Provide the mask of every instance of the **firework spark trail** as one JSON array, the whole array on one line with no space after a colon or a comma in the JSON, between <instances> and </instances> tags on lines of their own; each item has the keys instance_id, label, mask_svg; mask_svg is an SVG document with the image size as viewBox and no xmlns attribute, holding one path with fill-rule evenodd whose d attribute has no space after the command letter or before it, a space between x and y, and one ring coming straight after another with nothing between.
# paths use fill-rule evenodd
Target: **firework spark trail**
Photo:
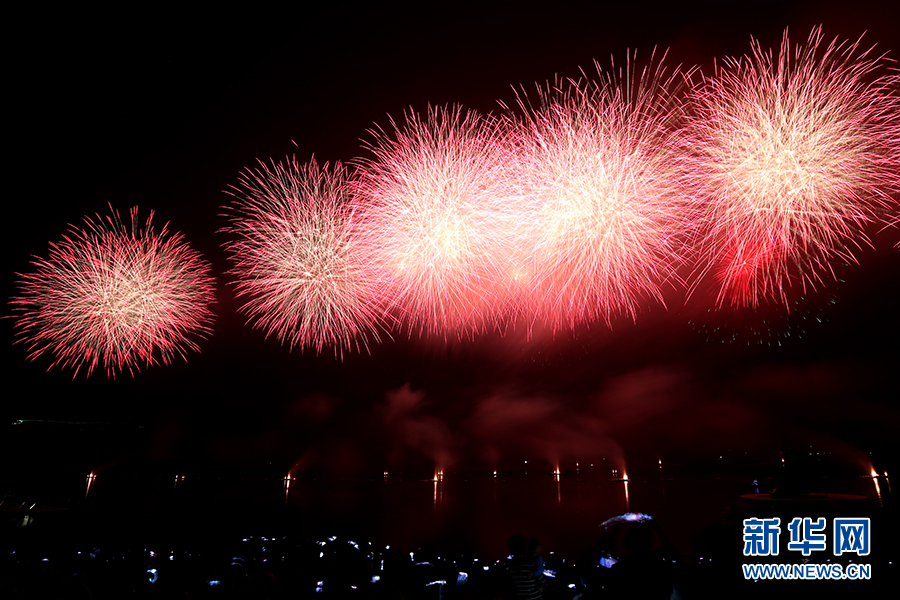
<instances>
[{"instance_id":1,"label":"firework spark trail","mask_svg":"<svg viewBox=\"0 0 900 600\"><path fill-rule=\"evenodd\" d=\"M31 360L48 352L54 357L53 366L86 370L88 377L99 364L112 376L126 368L133 374L141 365L168 364L176 354L184 357L187 350L199 350L190 337L206 337L212 317L209 306L214 300L213 284L208 265L177 234L169 235L165 225L157 235L151 227L152 212L141 230L135 207L131 212L131 229L125 226L116 212L105 220L87 218L85 230L75 229L58 244L51 244L49 258L33 260L34 271L21 276L19 295L12 299L22 340L29 346Z\"/></svg>"},{"instance_id":2,"label":"firework spark trail","mask_svg":"<svg viewBox=\"0 0 900 600\"><path fill-rule=\"evenodd\" d=\"M886 222L884 226L884 229L892 228L896 229L900 229L900 214L895 214L894 216L889 218L885 219ZM895 245L896 248L900 249L900 240Z\"/></svg>"},{"instance_id":3,"label":"firework spark trail","mask_svg":"<svg viewBox=\"0 0 900 600\"><path fill-rule=\"evenodd\" d=\"M523 95L518 99L526 118L512 125L520 131L519 159L514 179L521 185L532 223L527 250L528 271L532 276L530 306L538 319L548 321L556 328L599 319L609 322L614 314L625 313L635 317L641 299L649 298L662 301L661 287L671 276L681 259L690 206L682 194L682 164L676 154L673 122L679 109L673 98L678 70L668 74L663 60L654 61L637 75L632 71L630 54L627 69L604 73L597 64L598 81L570 81L538 91L536 104Z\"/></svg>"},{"instance_id":4,"label":"firework spark trail","mask_svg":"<svg viewBox=\"0 0 900 600\"><path fill-rule=\"evenodd\" d=\"M248 298L243 308L259 327L291 346L312 347L319 353L325 345L333 345L337 355L352 347L367 346L367 336L377 337L378 304L360 254L346 169L340 163L319 167L315 161L303 166L292 159L283 163L245 172L233 194L238 200L231 206L230 226L226 230L238 238L227 245L235 265L232 272L236 277L238 294Z\"/></svg>"},{"instance_id":5,"label":"firework spark trail","mask_svg":"<svg viewBox=\"0 0 900 600\"><path fill-rule=\"evenodd\" d=\"M705 258L698 279L713 270L719 281L718 303L754 306L766 297L786 303L785 290L796 280L803 286L816 283L832 257L853 261L850 246L865 240L860 230L893 203L890 193L900 187L900 124L896 74L873 77L884 61L859 50L859 42L823 44L821 28L813 29L806 45L792 50L786 31L777 57L764 51L754 39L750 56L727 60L694 88L689 100L690 115L685 124L696 165L694 186L707 205L701 224L706 233L699 250Z\"/></svg>"},{"instance_id":6,"label":"firework spark trail","mask_svg":"<svg viewBox=\"0 0 900 600\"><path fill-rule=\"evenodd\" d=\"M374 157L360 163L358 196L366 206L362 214L365 244L387 302L386 309L403 320L411 331L463 335L498 325L501 320L510 274L506 264L516 213L508 199L506 184L498 175L506 152L498 140L494 122L458 109L430 108L425 119L410 112L403 127L393 123L394 136L381 131L371 132L376 139L368 146Z\"/></svg>"}]
</instances>

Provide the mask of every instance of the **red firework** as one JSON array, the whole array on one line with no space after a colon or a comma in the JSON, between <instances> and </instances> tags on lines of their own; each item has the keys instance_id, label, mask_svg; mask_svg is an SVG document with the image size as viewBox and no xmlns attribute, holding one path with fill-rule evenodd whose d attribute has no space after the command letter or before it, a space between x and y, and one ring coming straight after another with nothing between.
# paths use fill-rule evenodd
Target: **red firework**
<instances>
[{"instance_id":1,"label":"red firework","mask_svg":"<svg viewBox=\"0 0 900 600\"><path fill-rule=\"evenodd\" d=\"M526 119L511 123L521 143L512 179L519 185L524 215L531 226L522 255L524 270L531 276L528 306L539 319L547 320L556 328L599 319L608 322L618 312L635 316L642 298L662 301L661 285L672 278L675 267L682 259L689 204L683 195L682 168L674 138L678 106L673 100L677 71L669 74L662 61L650 60L650 66L636 74L631 69L632 55L625 70L604 73L597 64L598 81L568 81L545 90L539 89L536 104L520 96Z\"/></svg>"},{"instance_id":2,"label":"red firework","mask_svg":"<svg viewBox=\"0 0 900 600\"><path fill-rule=\"evenodd\" d=\"M126 368L133 374L141 365L168 364L176 354L184 357L187 350L199 350L191 337L206 337L213 316L208 306L214 301L213 284L208 265L183 240L181 234L169 234L165 225L157 234L151 227L152 211L142 229L137 219L137 208L132 208L130 229L124 225L116 211L108 218L86 219L86 229L75 229L58 244L51 244L49 258L33 260L34 271L21 277L19 295L11 299L17 313L17 326L30 351L30 360L49 352L53 357L53 366L86 370L88 377L99 364L111 377Z\"/></svg>"},{"instance_id":3,"label":"red firework","mask_svg":"<svg viewBox=\"0 0 900 600\"><path fill-rule=\"evenodd\" d=\"M232 273L236 276L239 295L249 298L243 308L259 327L291 346L312 347L319 353L326 344L334 346L336 355L342 353L343 349L366 344L366 335L376 335L375 324L379 313L368 273L362 263L346 172L341 164L318 166L314 160L303 166L293 159L283 163L246 171L234 193L237 200L231 207L231 225L226 230L238 238L227 245L235 264Z\"/></svg>"},{"instance_id":4,"label":"red firework","mask_svg":"<svg viewBox=\"0 0 900 600\"><path fill-rule=\"evenodd\" d=\"M500 323L506 302L505 294L511 274L506 264L517 214L507 197L507 186L503 176L504 147L497 137L494 124L474 114L454 109L432 108L425 119L410 113L403 128L394 124L395 136L373 131L376 140L370 146L374 158L361 162L358 195L365 207L361 215L364 244L386 302L386 310L404 320L410 328L433 333L469 333Z\"/></svg>"},{"instance_id":5,"label":"red firework","mask_svg":"<svg viewBox=\"0 0 900 600\"><path fill-rule=\"evenodd\" d=\"M791 47L786 31L778 55L764 51L754 39L750 56L727 60L691 90L689 117L685 129L690 140L687 153L695 162L693 186L706 205L700 220L705 235L699 246L703 261L698 276L713 271L719 281L718 302L754 306L766 297L786 303L785 291L794 282L813 285L835 257L853 261L852 248L865 240L861 228L878 219L893 202L890 194L900 186L900 105L895 74L880 74L884 60L859 51L859 43L823 43L821 28L813 29L805 46Z\"/></svg>"}]
</instances>

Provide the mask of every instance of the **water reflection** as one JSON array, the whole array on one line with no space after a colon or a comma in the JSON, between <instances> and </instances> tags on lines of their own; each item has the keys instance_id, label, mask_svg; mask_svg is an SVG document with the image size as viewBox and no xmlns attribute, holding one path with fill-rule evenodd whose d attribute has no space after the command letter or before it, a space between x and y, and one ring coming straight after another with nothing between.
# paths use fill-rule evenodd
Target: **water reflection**
<instances>
[{"instance_id":1,"label":"water reflection","mask_svg":"<svg viewBox=\"0 0 900 600\"><path fill-rule=\"evenodd\" d=\"M436 508L439 502L439 500L442 505L442 494L443 490L441 485L443 481L443 471L438 469L435 473L433 481L434 483L434 507Z\"/></svg>"},{"instance_id":2,"label":"water reflection","mask_svg":"<svg viewBox=\"0 0 900 600\"><path fill-rule=\"evenodd\" d=\"M561 505L561 499L560 476L560 470L558 466L557 466L554 472L554 478L556 482L557 488L557 496L558 504Z\"/></svg>"},{"instance_id":3,"label":"water reflection","mask_svg":"<svg viewBox=\"0 0 900 600\"><path fill-rule=\"evenodd\" d=\"M873 468L871 471L871 475L875 488L880 508L883 507L883 500L881 491L879 483L879 476L877 472Z\"/></svg>"},{"instance_id":4,"label":"water reflection","mask_svg":"<svg viewBox=\"0 0 900 600\"><path fill-rule=\"evenodd\" d=\"M446 474L432 462L432 475L383 471L383 479L378 479L376 470L368 480L314 480L306 473L301 486L290 472L278 478L277 472L253 478L221 477L191 471L192 484L184 485L185 476L173 476L137 478L130 469L117 473L104 469L104 486L92 486L98 476L91 471L80 491L75 480L69 491L76 500L83 496L95 507L115 506L157 494L164 512L183 514L186 522L236 518L242 523L273 522L277 527L286 522L294 523L299 531L317 532L327 526L339 526L384 543L407 543L414 547L426 541L461 538L490 552L502 552L511 531L525 530L549 544L589 543L598 523L623 512L640 511L666 517L686 531L689 522L708 523L720 517L723 508L737 504L741 494L753 492L747 470L722 470L715 479L708 471L688 471L671 457L664 466L659 458L654 472L652 460L612 469L609 462L586 463L584 473L568 471L566 503L562 502L562 464L529 465L529 477L524 476L520 460L515 471L501 470L502 464L479 471ZM887 473L857 473L832 480L836 492L868 495L870 509L891 504ZM766 485L765 471L756 475L760 489ZM779 471L780 459L771 460L771 473ZM631 506L631 485L636 486L635 507ZM449 501L442 505L445 482Z\"/></svg>"}]
</instances>

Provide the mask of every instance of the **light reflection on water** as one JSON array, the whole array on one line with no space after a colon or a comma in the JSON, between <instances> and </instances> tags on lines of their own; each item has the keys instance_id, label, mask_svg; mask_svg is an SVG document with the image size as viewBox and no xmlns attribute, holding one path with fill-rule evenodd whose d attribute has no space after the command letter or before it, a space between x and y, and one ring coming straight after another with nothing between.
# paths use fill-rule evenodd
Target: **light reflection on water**
<instances>
[{"instance_id":1,"label":"light reflection on water","mask_svg":"<svg viewBox=\"0 0 900 600\"><path fill-rule=\"evenodd\" d=\"M698 530L721 517L727 508L740 505L739 495L754 492L752 480L737 476L716 478L705 475L683 475L664 480L658 472L632 476L623 474L622 479L613 481L603 477L580 481L577 475L550 472L541 476L532 471L528 476L453 475L432 481L394 479L374 482L298 482L296 494L292 493L289 509L300 514L314 515L322 527L361 533L376 543L414 548L423 543L442 540L468 547L487 556L502 556L509 536L516 532L539 538L545 547L584 550L596 543L600 523L618 514L637 511L654 515L679 549L686 553ZM862 490L856 481L848 480L848 486L837 491L874 496L871 490Z\"/></svg>"},{"instance_id":2,"label":"light reflection on water","mask_svg":"<svg viewBox=\"0 0 900 600\"><path fill-rule=\"evenodd\" d=\"M96 478L96 475L92 472L87 476L86 480L86 484L85 499L87 498L90 492L90 489L92 484Z\"/></svg>"},{"instance_id":3,"label":"light reflection on water","mask_svg":"<svg viewBox=\"0 0 900 600\"><path fill-rule=\"evenodd\" d=\"M573 555L591 549L600 535L599 524L625 512L650 513L682 553L689 554L701 528L721 518L726 508L740 505L740 495L754 492L753 478L745 473L691 473L655 466L645 472L621 470L610 477L610 471L530 469L529 474L458 474L435 471L434 477L420 479L389 475L368 480L342 481L316 481L283 474L268 478L177 477L175 487L170 477L120 478L101 473L99 485L94 474L87 481L93 518L117 523L126 518L163 530L205 531L224 528L238 533L280 529L295 535L316 536L338 534L379 544L412 549L429 542L469 549L483 557L503 557L507 538L515 532L539 538L544 548ZM890 499L887 477L830 479L828 491L869 495L869 507L884 506Z\"/></svg>"}]
</instances>

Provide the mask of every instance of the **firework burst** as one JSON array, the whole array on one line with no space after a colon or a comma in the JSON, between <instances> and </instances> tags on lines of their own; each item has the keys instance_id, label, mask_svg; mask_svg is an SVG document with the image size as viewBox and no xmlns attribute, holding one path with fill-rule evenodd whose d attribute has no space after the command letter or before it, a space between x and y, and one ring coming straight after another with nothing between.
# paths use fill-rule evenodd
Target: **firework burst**
<instances>
[{"instance_id":1,"label":"firework burst","mask_svg":"<svg viewBox=\"0 0 900 600\"><path fill-rule=\"evenodd\" d=\"M505 262L510 246L515 214L508 201L506 188L500 175L504 152L493 122L458 109L431 108L424 119L411 112L402 127L392 123L396 134L391 136L382 131L372 132L376 140L369 147L374 157L361 163L358 194L367 205L362 218L367 248L387 300L387 310L405 320L409 328L432 333L471 333L499 322L504 305L507 282L511 276Z\"/></svg>"},{"instance_id":2,"label":"firework burst","mask_svg":"<svg viewBox=\"0 0 900 600\"><path fill-rule=\"evenodd\" d=\"M141 228L135 207L131 212L131 228L125 227L116 211L107 219L86 220L86 229L73 231L58 244L51 244L49 258L33 260L34 272L21 276L20 293L12 300L21 337L29 347L31 360L47 352L54 357L53 366L86 370L88 377L99 364L111 376L125 369L133 374L141 365L168 364L173 357L198 348L191 338L207 336L212 316L208 306L214 301L213 284L207 264L183 240L179 234L169 234L165 226L156 234L151 227L153 212Z\"/></svg>"},{"instance_id":3,"label":"firework burst","mask_svg":"<svg viewBox=\"0 0 900 600\"><path fill-rule=\"evenodd\" d=\"M803 287L818 281L833 257L853 261L851 247L864 240L861 229L874 220L893 202L889 194L900 186L900 125L896 75L876 75L884 61L859 50L859 42L823 44L821 28L813 29L805 46L791 47L786 31L777 57L753 40L751 55L727 60L692 89L688 121L689 153L696 162L694 187L706 203L701 225L706 234L699 251L706 258L699 273L713 272L718 281L718 303L755 306L765 297L789 304L784 290L797 281Z\"/></svg>"},{"instance_id":4,"label":"firework burst","mask_svg":"<svg viewBox=\"0 0 900 600\"><path fill-rule=\"evenodd\" d=\"M325 345L332 345L338 355L345 349L366 347L368 335L377 338L376 323L379 311L360 255L346 169L341 164L318 166L314 160L304 166L292 159L283 163L245 172L232 194L238 199L231 207L230 226L225 230L238 238L227 245L235 264L232 273L236 276L238 293L248 299L243 308L257 326L293 347L314 348L319 353Z\"/></svg>"},{"instance_id":5,"label":"firework burst","mask_svg":"<svg viewBox=\"0 0 900 600\"><path fill-rule=\"evenodd\" d=\"M569 81L538 91L536 103L521 95L519 101L526 118L510 125L520 133L519 156L512 179L519 184L531 227L524 259L531 277L531 297L527 303L538 318L549 322L556 328L599 319L609 323L613 315L623 313L635 316L641 299L662 300L661 285L673 275L673 266L681 260L687 206L681 192L681 163L674 151L674 121L678 108L673 99L677 70L669 75L662 61L653 61L641 73L632 72L630 54L627 69L605 73L596 64L599 80Z\"/></svg>"}]
</instances>

